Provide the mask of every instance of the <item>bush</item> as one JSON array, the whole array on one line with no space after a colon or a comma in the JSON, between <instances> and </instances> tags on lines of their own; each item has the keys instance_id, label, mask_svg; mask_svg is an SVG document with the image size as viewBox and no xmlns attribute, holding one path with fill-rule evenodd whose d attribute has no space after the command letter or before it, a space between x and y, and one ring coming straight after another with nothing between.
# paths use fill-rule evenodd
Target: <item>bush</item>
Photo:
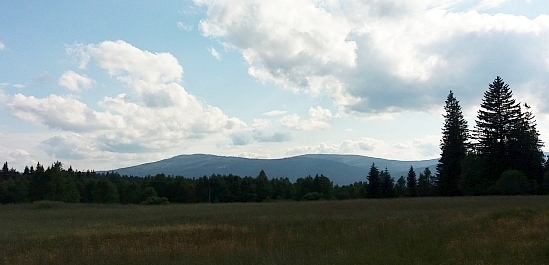
<instances>
[{"instance_id":1,"label":"bush","mask_svg":"<svg viewBox=\"0 0 549 265\"><path fill-rule=\"evenodd\" d=\"M149 205L155 205L168 204L170 203L168 199L169 198L164 197L152 196L150 197L149 197L144 201L140 204Z\"/></svg>"},{"instance_id":2,"label":"bush","mask_svg":"<svg viewBox=\"0 0 549 265\"><path fill-rule=\"evenodd\" d=\"M302 200L308 200L310 201L315 200L319 200L324 196L320 193L316 192L310 192L306 194L302 197Z\"/></svg>"},{"instance_id":3,"label":"bush","mask_svg":"<svg viewBox=\"0 0 549 265\"><path fill-rule=\"evenodd\" d=\"M500 178L499 178L494 186L490 187L490 193L496 194L507 195L520 195L527 194L532 192L532 186L527 178L524 173L516 170L509 170L502 173Z\"/></svg>"}]
</instances>

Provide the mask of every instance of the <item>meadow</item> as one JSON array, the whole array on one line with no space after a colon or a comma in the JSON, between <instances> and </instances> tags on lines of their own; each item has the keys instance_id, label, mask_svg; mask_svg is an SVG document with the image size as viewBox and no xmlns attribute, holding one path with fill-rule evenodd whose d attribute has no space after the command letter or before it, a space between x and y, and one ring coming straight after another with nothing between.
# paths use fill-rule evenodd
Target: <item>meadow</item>
<instances>
[{"instance_id":1,"label":"meadow","mask_svg":"<svg viewBox=\"0 0 549 265\"><path fill-rule=\"evenodd\" d=\"M155 206L133 205L67 204L55 202L39 202L31 204L0 205L0 264L262 264L549 264L549 196L522 196L494 197L416 198L334 201L249 203L213 204L176 204Z\"/></svg>"}]
</instances>

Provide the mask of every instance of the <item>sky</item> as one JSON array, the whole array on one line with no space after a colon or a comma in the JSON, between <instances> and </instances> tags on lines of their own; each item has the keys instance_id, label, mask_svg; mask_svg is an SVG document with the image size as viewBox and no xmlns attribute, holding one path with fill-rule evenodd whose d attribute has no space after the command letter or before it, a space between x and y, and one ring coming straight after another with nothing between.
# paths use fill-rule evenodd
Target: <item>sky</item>
<instances>
[{"instance_id":1,"label":"sky","mask_svg":"<svg viewBox=\"0 0 549 265\"><path fill-rule=\"evenodd\" d=\"M289 0L267 1L258 0L130 1L24 1L0 1L0 160L21 171L25 165L50 165L57 160L78 170L106 170L161 160L182 154L209 154L255 158L279 158L312 153L355 154L397 160L417 160L438 158L445 99L451 89L460 103L470 128L474 127L478 109L489 83L499 76L510 86L517 101L528 103L536 116L541 140L549 140L549 0Z\"/></svg>"}]
</instances>

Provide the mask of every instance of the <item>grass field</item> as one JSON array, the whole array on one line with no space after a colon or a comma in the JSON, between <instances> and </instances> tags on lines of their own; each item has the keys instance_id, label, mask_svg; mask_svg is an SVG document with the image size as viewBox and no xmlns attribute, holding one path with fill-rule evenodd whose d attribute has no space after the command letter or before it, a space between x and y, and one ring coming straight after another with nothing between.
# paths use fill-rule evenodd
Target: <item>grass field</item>
<instances>
[{"instance_id":1,"label":"grass field","mask_svg":"<svg viewBox=\"0 0 549 265\"><path fill-rule=\"evenodd\" d=\"M339 201L253 203L245 204L208 204L151 206L133 205L90 205L43 202L31 204L0 206L0 263L7 264L268 264L549 264L549 196L528 196L521 197L404 198L400 199Z\"/></svg>"}]
</instances>

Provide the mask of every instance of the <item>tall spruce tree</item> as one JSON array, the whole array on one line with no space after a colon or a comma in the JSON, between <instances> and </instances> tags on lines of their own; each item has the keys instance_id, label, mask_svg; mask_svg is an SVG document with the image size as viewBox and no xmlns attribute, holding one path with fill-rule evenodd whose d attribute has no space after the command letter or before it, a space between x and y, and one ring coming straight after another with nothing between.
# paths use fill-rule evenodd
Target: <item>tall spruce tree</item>
<instances>
[{"instance_id":1,"label":"tall spruce tree","mask_svg":"<svg viewBox=\"0 0 549 265\"><path fill-rule=\"evenodd\" d=\"M374 162L371 167L367 177L368 183L368 190L366 196L369 198L379 198L381 194L381 179L379 169L375 166Z\"/></svg>"},{"instance_id":2,"label":"tall spruce tree","mask_svg":"<svg viewBox=\"0 0 549 265\"><path fill-rule=\"evenodd\" d=\"M391 176L387 168L385 170L380 172L380 176L381 186L380 191L381 189L381 197L386 198L390 198L395 197L394 179Z\"/></svg>"},{"instance_id":3,"label":"tall spruce tree","mask_svg":"<svg viewBox=\"0 0 549 265\"><path fill-rule=\"evenodd\" d=\"M413 197L417 196L417 180L416 173L413 168L413 166L410 166L406 181L409 194L409 196Z\"/></svg>"},{"instance_id":4,"label":"tall spruce tree","mask_svg":"<svg viewBox=\"0 0 549 265\"><path fill-rule=\"evenodd\" d=\"M512 92L508 85L498 76L492 83L484 94L484 98L478 113L474 135L476 141L475 151L485 166L482 173L485 177L483 186L488 187L494 185L504 171L509 170L518 170L523 172L533 181L541 181L543 161L543 154L541 150L542 143L539 139L533 115L529 110L523 113L520 106L513 98Z\"/></svg>"},{"instance_id":5,"label":"tall spruce tree","mask_svg":"<svg viewBox=\"0 0 549 265\"><path fill-rule=\"evenodd\" d=\"M542 152L543 143L539 138L539 132L538 132L534 114L532 112L529 105L525 103L524 106L526 110L522 112L519 120L513 129L509 149L509 155L512 160L510 161L512 169L520 171L525 174L528 179L539 187L538 192L543 192L540 185L543 181L543 169L545 161L543 150Z\"/></svg>"},{"instance_id":6,"label":"tall spruce tree","mask_svg":"<svg viewBox=\"0 0 549 265\"><path fill-rule=\"evenodd\" d=\"M468 151L469 132L467 122L464 118L458 101L454 96L452 91L449 92L444 109L446 113L442 116L446 119L444 125L442 132L442 138L440 146L441 150L441 156L436 167L437 173L437 178L436 189L438 194L444 196L450 196L461 195L458 187L459 179L461 172L461 164Z\"/></svg>"}]
</instances>

